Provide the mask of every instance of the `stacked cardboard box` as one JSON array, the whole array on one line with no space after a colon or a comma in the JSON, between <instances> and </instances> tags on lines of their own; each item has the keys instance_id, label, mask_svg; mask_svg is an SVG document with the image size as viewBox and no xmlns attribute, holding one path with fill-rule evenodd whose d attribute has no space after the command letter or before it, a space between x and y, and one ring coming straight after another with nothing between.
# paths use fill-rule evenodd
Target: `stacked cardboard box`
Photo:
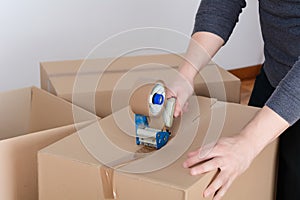
<instances>
[{"instance_id":1,"label":"stacked cardboard box","mask_svg":"<svg viewBox=\"0 0 300 200\"><path fill-rule=\"evenodd\" d=\"M0 193L0 199L7 200L27 199L33 200L38 199L37 155L37 151L62 138L76 131L76 128L81 128L91 123L91 121L95 121L95 115L92 114L76 106L73 106L68 102L35 87L31 87L7 92L0 93L0 111L1 115L0 122ZM77 119L78 124L75 127L73 116L73 110L75 110L79 117Z\"/></svg>"},{"instance_id":2,"label":"stacked cardboard box","mask_svg":"<svg viewBox=\"0 0 300 200\"><path fill-rule=\"evenodd\" d=\"M145 80L165 74L165 76L171 76L178 67L183 62L183 58L179 55L171 54L163 55L140 56L130 57L125 57L117 59L105 59L83 60L52 62L45 62L41 63L41 87L50 92L90 111L94 113L94 109L90 102L82 101L77 101L71 98L74 93L80 93L75 89L84 84L88 85L89 83L92 85L87 90L81 91L82 95L81 99L92 98L96 99L95 111L98 116L105 117L112 113L111 102L112 98L112 94L118 83L123 78L130 73L137 78ZM240 80L225 70L210 62L196 77L194 82L195 94L208 97L217 98L218 100L239 103L240 99ZM130 86L122 88L124 95L130 91ZM95 93L95 97L91 97L91 93ZM90 82L94 80L94 84ZM135 67L141 67L138 69Z\"/></svg>"},{"instance_id":3,"label":"stacked cardboard box","mask_svg":"<svg viewBox=\"0 0 300 200\"><path fill-rule=\"evenodd\" d=\"M188 170L183 168L182 164L186 157L187 152L199 148L207 136L215 135L220 129L221 136L231 136L238 133L257 113L258 109L237 104L226 103L203 97L194 97L195 101L190 102L191 109L181 119L176 120L172 130L175 135L167 145L156 153L155 162L150 162L149 156L129 159L121 153L115 153L104 146L102 142L106 138L117 147L133 153L140 152L142 147L135 144L135 139L127 134L135 131L132 122L132 114L129 108L125 108L45 148L38 153L39 169L39 200L87 199L91 200L106 199L123 199L127 200L140 199L150 200L155 199L194 200L203 199L202 194L204 189L218 172L214 171L200 176L191 176ZM235 199L252 200L274 200L274 179L275 175L277 140L267 147L263 151L254 161L248 170L236 180L223 199L231 200ZM144 167L153 167L158 163L163 163L177 154L180 146L188 147L182 151L178 159L175 159L163 168L146 173L126 173L132 169L139 170ZM113 163L110 161L121 161L115 170L106 167L101 163ZM190 138L192 130L196 130L195 138ZM128 125L125 132L120 123ZM116 122L116 117L121 117L120 121ZM200 114L195 110L199 106ZM106 135L101 139L100 134ZM103 158L99 162L98 157ZM190 145L187 141L191 141Z\"/></svg>"}]
</instances>

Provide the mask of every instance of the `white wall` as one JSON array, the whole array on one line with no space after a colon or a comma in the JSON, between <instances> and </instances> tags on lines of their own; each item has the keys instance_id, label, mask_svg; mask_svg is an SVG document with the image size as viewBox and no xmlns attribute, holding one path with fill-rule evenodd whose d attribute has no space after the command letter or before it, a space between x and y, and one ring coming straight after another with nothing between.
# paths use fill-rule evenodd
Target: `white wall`
<instances>
[{"instance_id":1,"label":"white wall","mask_svg":"<svg viewBox=\"0 0 300 200\"><path fill-rule=\"evenodd\" d=\"M83 58L99 43L112 35L128 29L149 26L161 27L173 29L184 33L190 36L193 26L195 13L199 4L199 0L191 0L187 1L181 0L128 0L124 1L118 0L31 0L24 1L14 0L2 0L0 10L0 71L0 91L24 87L34 85L39 86L39 62L43 61L76 59ZM216 57L216 62L227 69L232 68L254 65L262 62L262 44L258 25L257 6L257 1L249 1L248 6L242 16L239 24L229 42Z\"/></svg>"}]
</instances>

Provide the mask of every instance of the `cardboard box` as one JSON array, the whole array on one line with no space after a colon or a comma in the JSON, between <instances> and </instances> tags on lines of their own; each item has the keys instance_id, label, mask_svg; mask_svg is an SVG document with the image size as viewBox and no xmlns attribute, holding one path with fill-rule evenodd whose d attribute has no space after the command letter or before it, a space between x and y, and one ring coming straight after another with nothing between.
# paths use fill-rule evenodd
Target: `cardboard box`
<instances>
[{"instance_id":1,"label":"cardboard box","mask_svg":"<svg viewBox=\"0 0 300 200\"><path fill-rule=\"evenodd\" d=\"M140 69L130 73L136 73L135 77L146 80L152 77L165 76L162 80L170 79L170 74L177 70L183 59L179 56L174 54L166 54L164 55L138 56L132 57L125 57L115 60L110 59L80 60L75 61L47 62L41 63L41 84L42 88L50 92L90 111L94 113L94 108L90 103L82 101L78 102L73 101L72 96L74 93L74 87L78 88L75 82L81 79L80 84L83 83L87 85L89 81L93 80L97 81L101 72L102 75L98 85L91 83L92 87L82 92L82 100L90 97L91 93L95 93L96 103L96 114L101 117L105 117L112 113L111 102L113 92L118 82L127 75L130 70L137 66L144 66ZM210 62L208 66L201 70L201 73L197 75L194 82L195 94L201 96L212 97L222 101L234 102L239 103L240 99L240 80L225 70ZM82 64L84 65L84 70L77 77L76 75ZM130 88L124 88L123 94L129 93ZM167 69L162 67L163 64L171 67ZM93 89L94 84L97 88ZM109 65L107 69L104 68Z\"/></svg>"},{"instance_id":2,"label":"cardboard box","mask_svg":"<svg viewBox=\"0 0 300 200\"><path fill-rule=\"evenodd\" d=\"M0 111L1 115L0 122L0 183L0 199L7 200L13 200L28 199L33 200L38 199L37 162L37 151L62 138L76 131L73 119L73 109L76 109L77 114L81 117L83 123L78 123L77 128L83 127L89 124L91 119L95 119L95 116L82 109L72 105L68 102L35 87L31 87L7 92L0 93Z\"/></svg>"},{"instance_id":3,"label":"cardboard box","mask_svg":"<svg viewBox=\"0 0 300 200\"><path fill-rule=\"evenodd\" d=\"M202 97L196 97L200 107L201 116L193 109L184 115L181 120L177 120L173 130L176 134L167 145L157 152L156 162L149 163L148 157L137 159L128 160L126 156L118 153L113 153L108 149L100 151L96 148L102 145L98 136L97 127L101 126L103 131L113 144L129 152L140 152L143 147L136 145L134 138L125 133L117 126L113 114L81 130L38 152L39 176L39 200L66 199L78 200L85 199L93 200L106 199L119 199L124 200L143 199L147 200L158 199L189 200L195 200L204 199L201 194L218 171L214 171L200 176L191 176L188 170L183 168L182 164L186 157L186 153L199 147L202 143L207 134L214 134L219 126L222 136L231 136L239 132L253 117L257 113L258 109L237 104L220 102ZM267 147L263 151L254 161L248 170L235 181L223 199L228 200L242 199L247 200L274 200L274 183L275 179L277 140ZM129 167L139 169L164 162L175 154L181 144L187 141L193 126L197 131L197 135L179 158L169 165L159 170L146 173L127 173L123 171ZM102 164L96 158L98 154L107 158L108 164L112 161L122 161L117 170L113 171ZM114 114L116 116L128 116L128 107ZM131 117L122 119L123 124L131 124ZM226 116L223 128L221 117L226 110ZM130 126L127 131L134 131L134 127ZM183 125L178 127L179 121ZM93 156L90 152L94 152Z\"/></svg>"},{"instance_id":4,"label":"cardboard box","mask_svg":"<svg viewBox=\"0 0 300 200\"><path fill-rule=\"evenodd\" d=\"M114 72L125 72L131 69L136 66L145 64L150 63L158 63L169 66L173 67L177 67L182 61L181 57L174 54L160 54L162 55L138 56L131 56L119 58L118 59L112 58L93 59L85 60L74 60L64 61L42 62L40 64L41 88L45 90L50 90L49 85L51 77L64 76L72 76L76 75L83 63L88 69L88 73L92 74L93 73L101 71ZM105 67L110 66L107 68Z\"/></svg>"}]
</instances>

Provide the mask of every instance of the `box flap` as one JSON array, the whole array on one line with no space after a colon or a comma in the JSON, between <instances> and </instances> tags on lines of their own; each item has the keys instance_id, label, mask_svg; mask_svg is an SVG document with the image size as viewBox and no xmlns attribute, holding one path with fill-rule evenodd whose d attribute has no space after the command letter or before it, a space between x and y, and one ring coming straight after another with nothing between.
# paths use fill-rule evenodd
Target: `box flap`
<instances>
[{"instance_id":1,"label":"box flap","mask_svg":"<svg viewBox=\"0 0 300 200\"><path fill-rule=\"evenodd\" d=\"M86 163L90 165L98 165L100 164L94 157L90 155L83 145L78 134L74 133L75 134L70 135L59 141L39 151L39 154L49 154L53 156L57 156L62 157L66 159L74 160L79 162Z\"/></svg>"},{"instance_id":2,"label":"box flap","mask_svg":"<svg viewBox=\"0 0 300 200\"><path fill-rule=\"evenodd\" d=\"M34 132L58 127L73 124L74 120L73 115L76 116L76 122L95 120L99 119L96 116L76 106L73 106L68 102L46 92L35 87L31 87L27 88L0 93L0 111L3 115L0 119L0 140L15 137Z\"/></svg>"},{"instance_id":3,"label":"box flap","mask_svg":"<svg viewBox=\"0 0 300 200\"><path fill-rule=\"evenodd\" d=\"M64 100L37 88L33 87L32 90L32 95L30 119L30 132L34 132L49 129L72 124L74 123L74 116L76 116L76 121L77 123L85 121L96 120L97 118L96 116L76 106L75 106Z\"/></svg>"},{"instance_id":4,"label":"box flap","mask_svg":"<svg viewBox=\"0 0 300 200\"><path fill-rule=\"evenodd\" d=\"M0 111L1 115L0 120L0 140L25 134L29 131L29 123L31 108L31 88L26 88L5 92L0 92Z\"/></svg>"},{"instance_id":5,"label":"box flap","mask_svg":"<svg viewBox=\"0 0 300 200\"><path fill-rule=\"evenodd\" d=\"M216 82L220 82L220 80L223 82L228 82L228 81L232 82L235 81L239 82L241 80L237 78L237 77L230 73L226 70L214 64L211 64L206 66L200 71L201 77L205 77L205 82L208 83Z\"/></svg>"}]
</instances>

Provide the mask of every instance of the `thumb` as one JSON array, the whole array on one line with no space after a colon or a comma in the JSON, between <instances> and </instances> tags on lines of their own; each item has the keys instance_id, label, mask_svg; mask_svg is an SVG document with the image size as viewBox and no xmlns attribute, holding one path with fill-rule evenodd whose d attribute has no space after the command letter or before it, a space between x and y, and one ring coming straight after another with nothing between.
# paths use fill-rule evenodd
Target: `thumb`
<instances>
[{"instance_id":1,"label":"thumb","mask_svg":"<svg viewBox=\"0 0 300 200\"><path fill-rule=\"evenodd\" d=\"M169 98L176 97L176 94L169 89L167 89L166 92L166 98L169 99Z\"/></svg>"},{"instance_id":2,"label":"thumb","mask_svg":"<svg viewBox=\"0 0 300 200\"><path fill-rule=\"evenodd\" d=\"M174 113L173 115L175 118L181 115L181 113L182 109L178 100L177 99L177 95L169 89L167 89L166 93L166 97L167 99L175 97L176 99L175 107L174 109Z\"/></svg>"},{"instance_id":3,"label":"thumb","mask_svg":"<svg viewBox=\"0 0 300 200\"><path fill-rule=\"evenodd\" d=\"M174 112L173 116L176 118L180 116L182 113L181 107L178 101L176 101Z\"/></svg>"}]
</instances>

